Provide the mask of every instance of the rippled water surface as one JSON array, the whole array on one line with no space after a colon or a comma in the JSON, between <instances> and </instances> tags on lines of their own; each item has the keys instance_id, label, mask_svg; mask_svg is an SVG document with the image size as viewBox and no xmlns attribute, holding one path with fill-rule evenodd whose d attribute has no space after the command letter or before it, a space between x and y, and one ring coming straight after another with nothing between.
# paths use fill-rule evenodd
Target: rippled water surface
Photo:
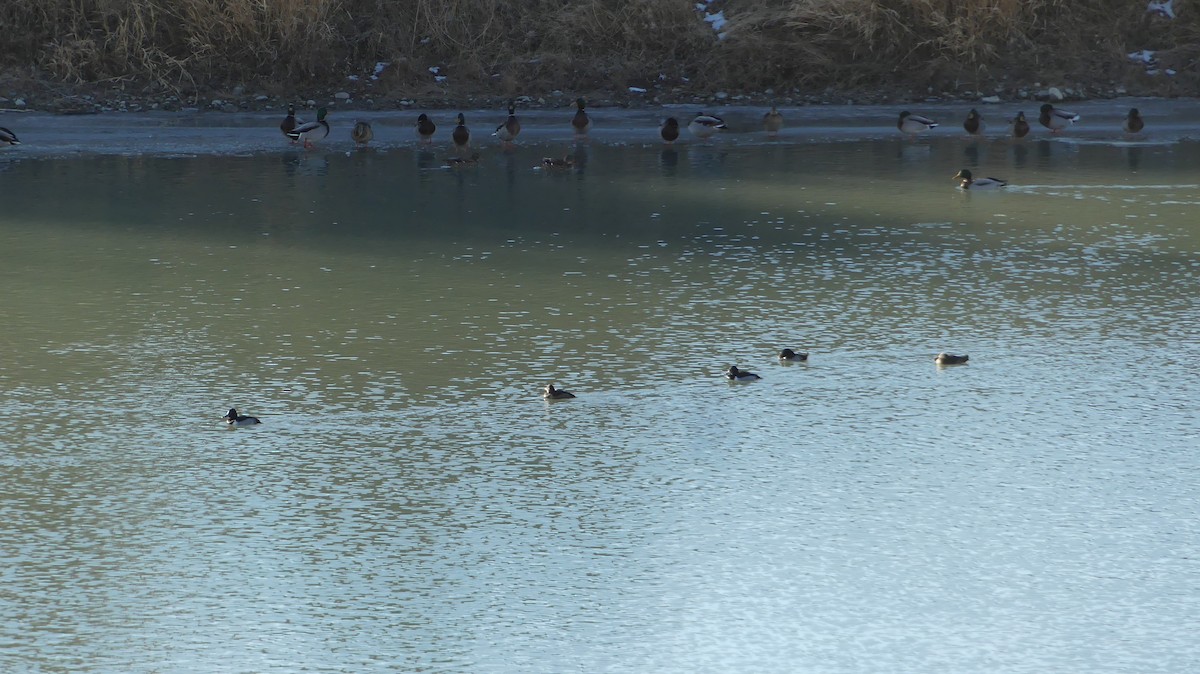
<instances>
[{"instance_id":1,"label":"rippled water surface","mask_svg":"<svg viewBox=\"0 0 1200 674\"><path fill-rule=\"evenodd\" d=\"M0 670L19 672L1188 672L1200 669L1200 207L1200 150L1195 143L942 139L660 146L598 143L575 150L546 139L508 155L488 147L478 168L443 170L443 156L401 147L188 158L101 156L2 159L0 342ZM1005 193L960 193L950 178L961 167L1013 181ZM561 173L533 169L543 154L577 151L581 166ZM265 423L229 430L218 419L231 405ZM546 404L539 395L547 381L576 392L577 399ZM811 353L808 363L780 365L774 356L785 346ZM721 375L733 363L764 378L731 385ZM970 353L970 365L938 369L937 352Z\"/></svg>"}]
</instances>

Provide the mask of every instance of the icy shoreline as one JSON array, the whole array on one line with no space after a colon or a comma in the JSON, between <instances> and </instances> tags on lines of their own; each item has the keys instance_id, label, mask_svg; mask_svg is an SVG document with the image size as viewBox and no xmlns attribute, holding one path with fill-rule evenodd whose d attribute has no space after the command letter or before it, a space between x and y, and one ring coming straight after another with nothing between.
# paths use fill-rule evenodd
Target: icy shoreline
<instances>
[{"instance_id":1,"label":"icy shoreline","mask_svg":"<svg viewBox=\"0 0 1200 674\"><path fill-rule=\"evenodd\" d=\"M1081 121L1059 136L1053 136L1036 122L1040 102L1017 101L994 104L950 103L781 107L786 125L778 139L768 140L762 129L763 106L712 106L703 111L722 116L730 128L712 141L719 144L801 143L902 138L894 123L901 109L935 118L941 125L920 138L967 138L961 124L972 106L980 112L987 126L983 140L1003 140L1009 137L1008 119L1023 111L1034 127L1025 142L1059 138L1067 141L1172 143L1200 136L1193 114L1195 99L1128 98L1071 103L1060 106L1081 114ZM246 155L303 151L283 138L278 128L283 115L276 112L229 113L202 111L70 115L0 112L0 125L16 132L22 145L0 148L0 162L31 156L40 158L95 154L147 156ZM349 133L356 120L370 121L374 128L373 148L384 150L419 147L413 125L418 114L426 111L438 125L432 151L452 154L449 138L457 111L412 109L394 111L329 110L331 134L311 152L347 151L354 148ZM587 142L600 145L659 145L658 128L664 118L674 116L684 124L702 109L684 103L648 109L588 108L595 124ZM574 109L518 110L523 127L517 145L546 148L575 143L569 122ZM463 110L476 150L500 149L491 133L506 117L504 110ZM1121 123L1132 106L1139 109L1148 126L1143 134L1132 138L1121 132ZM684 131L679 146L699 142ZM313 110L300 110L297 116L306 120L315 116Z\"/></svg>"}]
</instances>

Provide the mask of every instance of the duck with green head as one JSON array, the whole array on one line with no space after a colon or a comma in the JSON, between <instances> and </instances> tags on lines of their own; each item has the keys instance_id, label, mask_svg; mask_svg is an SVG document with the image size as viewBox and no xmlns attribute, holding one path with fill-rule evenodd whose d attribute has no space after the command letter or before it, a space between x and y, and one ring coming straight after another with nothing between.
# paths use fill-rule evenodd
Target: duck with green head
<instances>
[{"instance_id":1,"label":"duck with green head","mask_svg":"<svg viewBox=\"0 0 1200 674\"><path fill-rule=\"evenodd\" d=\"M1039 122L1053 133L1058 133L1080 119L1079 114L1056 108L1051 103L1047 103L1042 105L1040 109Z\"/></svg>"},{"instance_id":2,"label":"duck with green head","mask_svg":"<svg viewBox=\"0 0 1200 674\"><path fill-rule=\"evenodd\" d=\"M497 127L493 135L499 138L504 146L511 146L521 131L521 126L519 121L515 114L515 103L510 102L508 109L508 116L505 122L504 122Z\"/></svg>"},{"instance_id":3,"label":"duck with green head","mask_svg":"<svg viewBox=\"0 0 1200 674\"><path fill-rule=\"evenodd\" d=\"M297 126L290 131L286 135L294 141L302 142L305 148L310 148L314 146L314 141L318 139L324 139L329 135L330 127L326 120L327 110L323 107L317 110L317 121L305 123Z\"/></svg>"},{"instance_id":4,"label":"duck with green head","mask_svg":"<svg viewBox=\"0 0 1200 674\"><path fill-rule=\"evenodd\" d=\"M990 177L975 179L971 171L967 169L962 169L953 177L960 181L960 188L964 190L972 189L979 190L987 190L1000 188L1004 187L1008 184L1006 180Z\"/></svg>"}]
</instances>

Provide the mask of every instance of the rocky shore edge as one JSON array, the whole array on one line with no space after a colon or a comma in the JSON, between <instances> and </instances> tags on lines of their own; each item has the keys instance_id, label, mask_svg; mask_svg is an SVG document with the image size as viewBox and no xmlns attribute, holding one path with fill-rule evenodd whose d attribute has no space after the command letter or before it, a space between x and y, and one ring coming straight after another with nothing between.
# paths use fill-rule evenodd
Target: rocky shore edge
<instances>
[{"instance_id":1,"label":"rocky shore edge","mask_svg":"<svg viewBox=\"0 0 1200 674\"><path fill-rule=\"evenodd\" d=\"M294 96L252 90L240 85L194 93L137 91L136 87L0 82L0 113L36 112L69 115L85 115L118 112L264 112L286 109L288 103L310 109L320 107L356 111L407 110L503 109L511 100L525 109L556 109L573 107L577 97L584 96L590 107L640 109L671 105L693 105L699 109L733 105L753 105L791 107L810 105L895 105L925 103L1003 103L1027 101L1082 101L1137 96L1177 97L1178 93L1147 86L1134 89L1113 83L1086 85L1054 85L1038 82L979 90L967 87L954 91L915 90L898 87L877 87L854 89L827 88L819 92L769 89L753 93L699 92L680 87L630 88L624 91L555 91L506 95L493 92L458 91L450 89L430 90L403 95L376 90L371 83L354 82L342 89L298 93Z\"/></svg>"}]
</instances>

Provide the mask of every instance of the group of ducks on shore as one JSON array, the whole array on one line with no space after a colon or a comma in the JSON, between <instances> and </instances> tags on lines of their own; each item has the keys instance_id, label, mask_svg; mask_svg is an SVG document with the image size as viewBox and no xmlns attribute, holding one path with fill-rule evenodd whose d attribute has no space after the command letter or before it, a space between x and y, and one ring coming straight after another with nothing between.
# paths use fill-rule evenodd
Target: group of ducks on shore
<instances>
[{"instance_id":1,"label":"group of ducks on shore","mask_svg":"<svg viewBox=\"0 0 1200 674\"><path fill-rule=\"evenodd\" d=\"M296 119L294 106L290 106L279 129L294 143L300 142L307 148L312 147L315 139L328 137L329 133L325 107L318 110L316 121L305 123ZM455 148L460 154L447 159L446 165L453 168L472 166L479 162L479 152L466 153L471 149L471 131L466 125L465 115L458 112L451 138ZM1079 120L1078 114L1045 103L1040 107L1039 123L1053 134L1058 134ZM707 140L728 127L720 117L702 111L687 123L686 129L698 139ZM905 111L900 113L896 127L911 138L940 126L938 122L928 117ZM507 119L490 134L498 138L504 148L511 148L522 127L513 102L509 102ZM993 189L1006 186L1008 181L992 177L975 178L969 170L964 169L954 176L962 189ZM576 110L570 122L577 140L585 138L592 127L592 120L586 110L586 99L579 98L575 100ZM774 105L762 116L762 126L769 138L777 137L784 125L784 115ZM438 127L425 112L417 116L415 129L421 143L430 145ZM681 123L676 117L667 117L659 128L662 142L669 145L680 139ZM972 107L962 125L969 136L983 136L986 128L982 115ZM350 133L357 147L366 147L374 136L371 124L359 120ZM1146 126L1137 108L1131 108L1121 125L1125 134L1139 134ZM1026 137L1032 130L1022 111L1009 121L1011 137L1018 139ZM542 158L542 166L549 168L571 168L574 164L573 156L567 155L561 158L548 157Z\"/></svg>"},{"instance_id":2,"label":"group of ducks on shore","mask_svg":"<svg viewBox=\"0 0 1200 674\"><path fill-rule=\"evenodd\" d=\"M724 373L725 378L731 382L746 382L762 379L761 375L750 371L741 369L735 365L731 365ZM969 355L956 355L943 352L938 354L933 360L938 366L959 365L968 364ZM548 383L544 389L542 397L546 400L557 400L572 399L577 397L569 391L556 388L553 383ZM776 358L782 363L787 362L804 362L808 360L809 353L795 351L789 348L784 348ZM231 410L231 415L236 411Z\"/></svg>"}]
</instances>

